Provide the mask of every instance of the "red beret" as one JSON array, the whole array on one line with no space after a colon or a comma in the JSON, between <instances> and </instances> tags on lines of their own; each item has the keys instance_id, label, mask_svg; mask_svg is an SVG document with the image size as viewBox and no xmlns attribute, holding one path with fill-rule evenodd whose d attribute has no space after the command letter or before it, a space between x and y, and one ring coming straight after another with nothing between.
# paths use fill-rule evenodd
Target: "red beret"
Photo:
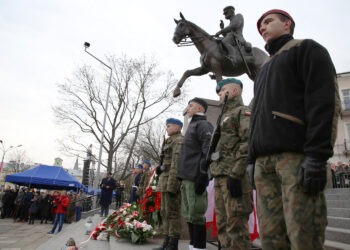
<instances>
[{"instance_id":1,"label":"red beret","mask_svg":"<svg viewBox=\"0 0 350 250\"><path fill-rule=\"evenodd\" d=\"M294 24L295 26L295 23L293 19L288 12L278 9L274 9L270 10L264 13L259 19L257 23L258 32L259 32L261 36L260 27L261 22L267 15L272 14L279 14L284 16L291 20Z\"/></svg>"}]
</instances>

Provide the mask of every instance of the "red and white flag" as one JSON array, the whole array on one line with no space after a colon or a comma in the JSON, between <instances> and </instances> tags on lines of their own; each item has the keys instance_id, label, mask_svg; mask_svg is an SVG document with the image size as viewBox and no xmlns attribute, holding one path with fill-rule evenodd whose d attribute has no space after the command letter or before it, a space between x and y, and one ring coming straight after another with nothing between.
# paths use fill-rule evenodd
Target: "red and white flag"
<instances>
[{"instance_id":1,"label":"red and white flag","mask_svg":"<svg viewBox=\"0 0 350 250\"><path fill-rule=\"evenodd\" d=\"M207 186L208 200L208 207L205 215L206 217L206 225L207 231L212 225L212 238L216 237L217 235L217 229L216 220L215 207L214 186L214 179L209 182L208 188ZM253 196L254 204L253 211L250 215L248 223L248 226L251 239L252 243L259 235L259 232L257 215L256 211L256 192L257 191L253 190Z\"/></svg>"}]
</instances>

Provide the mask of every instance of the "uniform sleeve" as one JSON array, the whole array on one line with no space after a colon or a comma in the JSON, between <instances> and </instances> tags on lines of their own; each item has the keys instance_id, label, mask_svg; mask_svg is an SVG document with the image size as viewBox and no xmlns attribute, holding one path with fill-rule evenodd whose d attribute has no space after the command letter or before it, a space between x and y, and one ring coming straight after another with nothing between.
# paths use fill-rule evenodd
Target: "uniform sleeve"
<instances>
[{"instance_id":1,"label":"uniform sleeve","mask_svg":"<svg viewBox=\"0 0 350 250\"><path fill-rule=\"evenodd\" d=\"M200 123L199 124L197 131L198 137L200 142L202 154L206 155L208 151L210 144L211 137L213 132L213 127L208 121L204 121Z\"/></svg>"},{"instance_id":2,"label":"uniform sleeve","mask_svg":"<svg viewBox=\"0 0 350 250\"><path fill-rule=\"evenodd\" d=\"M145 173L142 173L142 175L140 181L139 187L136 192L137 196L141 197L144 192L144 185Z\"/></svg>"},{"instance_id":3,"label":"uniform sleeve","mask_svg":"<svg viewBox=\"0 0 350 250\"><path fill-rule=\"evenodd\" d=\"M174 142L174 147L172 153L172 157L171 164L169 172L168 180L167 185L167 191L171 193L178 193L180 189L180 182L177 177L178 163L179 155L181 147L181 142L177 140L177 141Z\"/></svg>"},{"instance_id":4,"label":"uniform sleeve","mask_svg":"<svg viewBox=\"0 0 350 250\"><path fill-rule=\"evenodd\" d=\"M306 133L304 148L304 152L308 155L322 160L326 160L333 155L333 146L336 134L337 119L340 111L340 104L335 69L330 57L326 49L317 43L311 40L305 40L301 45L298 56L298 74L305 86L304 98Z\"/></svg>"},{"instance_id":5,"label":"uniform sleeve","mask_svg":"<svg viewBox=\"0 0 350 250\"><path fill-rule=\"evenodd\" d=\"M238 115L235 119L235 123L237 124L238 135L240 139L237 146L237 150L235 152L234 158L235 160L233 164L232 168L230 172L230 176L234 178L241 178L245 175L245 171L247 166L248 146L249 127L250 119L250 113L248 109L241 109Z\"/></svg>"}]
</instances>

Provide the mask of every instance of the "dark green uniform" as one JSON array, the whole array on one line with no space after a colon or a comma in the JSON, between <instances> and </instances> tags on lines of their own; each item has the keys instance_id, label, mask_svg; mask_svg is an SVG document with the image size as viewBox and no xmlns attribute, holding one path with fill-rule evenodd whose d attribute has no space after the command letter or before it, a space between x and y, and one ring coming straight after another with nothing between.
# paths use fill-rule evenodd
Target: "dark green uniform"
<instances>
[{"instance_id":1,"label":"dark green uniform","mask_svg":"<svg viewBox=\"0 0 350 250\"><path fill-rule=\"evenodd\" d=\"M245 173L247 162L248 146L247 141L249 133L249 129L250 115L249 108L243 105L241 95L229 100L228 100L222 116L220 139L215 151L220 152L221 157L210 165L210 169L215 181L214 187L215 191L215 207L219 240L220 240L223 249L251 249L250 237L248 229L248 223L249 215L252 211L252 190ZM233 198L230 194L227 187L227 178L230 177L240 180L243 194L241 197Z\"/></svg>"},{"instance_id":2,"label":"dark green uniform","mask_svg":"<svg viewBox=\"0 0 350 250\"><path fill-rule=\"evenodd\" d=\"M160 211L162 219L163 227L163 233L168 236L172 238L179 238L181 233L180 210L181 206L180 182L177 178L177 169L179 154L183 137L180 131L167 139L164 148L164 154L163 165L165 169L160 176L158 185L158 189L161 193L161 207Z\"/></svg>"}]
</instances>

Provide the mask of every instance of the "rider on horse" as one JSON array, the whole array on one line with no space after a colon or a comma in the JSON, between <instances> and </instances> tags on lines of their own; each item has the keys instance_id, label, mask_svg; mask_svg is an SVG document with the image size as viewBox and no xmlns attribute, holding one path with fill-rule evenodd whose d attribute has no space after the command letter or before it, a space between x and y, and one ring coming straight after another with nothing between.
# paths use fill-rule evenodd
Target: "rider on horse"
<instances>
[{"instance_id":1,"label":"rider on horse","mask_svg":"<svg viewBox=\"0 0 350 250\"><path fill-rule=\"evenodd\" d=\"M221 19L220 26L221 30L216 33L215 36L223 35L224 37L222 41L224 45L227 50L229 59L232 61L239 56L234 48L236 45L237 47L236 41L239 43L240 47L244 47L246 53L250 54L252 49L251 44L245 40L242 33L244 24L244 19L242 14L235 14L235 8L232 6L228 6L223 9L223 13L225 17L225 19L230 20L230 24L226 27Z\"/></svg>"}]
</instances>

